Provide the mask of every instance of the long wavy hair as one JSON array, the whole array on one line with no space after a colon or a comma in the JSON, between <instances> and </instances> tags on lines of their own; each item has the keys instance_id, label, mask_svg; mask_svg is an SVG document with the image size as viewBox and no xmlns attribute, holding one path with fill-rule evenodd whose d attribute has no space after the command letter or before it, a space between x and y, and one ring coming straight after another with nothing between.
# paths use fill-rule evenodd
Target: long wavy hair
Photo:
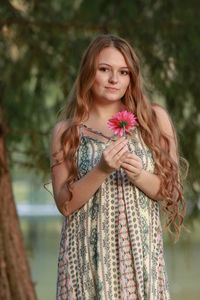
<instances>
[{"instance_id":1,"label":"long wavy hair","mask_svg":"<svg viewBox=\"0 0 200 300\"><path fill-rule=\"evenodd\" d=\"M102 49L109 47L113 47L120 51L124 57L130 72L130 82L125 94L121 100L126 107L128 111L134 112L137 117L141 134L146 145L151 149L155 162L155 173L160 177L160 184L159 195L164 199L159 201L166 217L166 227L171 233L175 233L177 239L178 239L183 221L186 211L186 204L183 195L180 172L180 163L177 139L175 130L172 124L177 148L177 155L179 162L175 162L170 155L170 141L166 134L160 129L156 115L152 105L147 99L144 93L142 83L142 78L140 70L139 60L134 50L127 41L117 36L107 34L105 35L100 35L94 39L86 50L82 58L78 74L68 100L67 105L62 114L62 119L66 120L70 120L70 126L62 133L61 140L61 150L63 154L63 159L55 163L52 167L66 160L70 176L66 179L66 184L71 192L70 186L77 178L78 173L76 165L75 156L79 143L79 125L88 118L92 101L92 97L91 88L93 84L97 66L97 58ZM66 143L69 150L65 153ZM57 153L53 155L56 157Z\"/></svg>"}]
</instances>

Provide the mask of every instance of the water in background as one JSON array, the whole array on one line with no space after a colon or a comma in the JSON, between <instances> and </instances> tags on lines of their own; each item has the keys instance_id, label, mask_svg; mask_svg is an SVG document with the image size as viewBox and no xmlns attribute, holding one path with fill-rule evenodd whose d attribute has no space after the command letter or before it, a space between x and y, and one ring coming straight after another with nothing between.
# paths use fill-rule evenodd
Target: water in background
<instances>
[{"instance_id":1,"label":"water in background","mask_svg":"<svg viewBox=\"0 0 200 300\"><path fill-rule=\"evenodd\" d=\"M26 217L22 215L20 219L29 260L31 267L32 277L35 284L38 300L55 300L57 268L57 260L59 245L62 217L50 215L44 216L32 216ZM175 244L165 241L165 255L172 299L173 300L196 300L200 299L200 230L200 226L197 222L190 237Z\"/></svg>"},{"instance_id":2,"label":"water in background","mask_svg":"<svg viewBox=\"0 0 200 300\"><path fill-rule=\"evenodd\" d=\"M62 218L56 209L54 200L50 194L44 188L42 183L44 183L40 177L25 170L17 168L13 183L15 199L16 201L28 257L30 263L33 280L35 284L38 300L55 300L57 268L57 261L59 246ZM165 258L168 274L172 300L200 300L200 222L196 223L190 235L184 235L184 238L176 244L172 244L165 239ZM52 187L50 183L47 188L52 192Z\"/></svg>"}]
</instances>

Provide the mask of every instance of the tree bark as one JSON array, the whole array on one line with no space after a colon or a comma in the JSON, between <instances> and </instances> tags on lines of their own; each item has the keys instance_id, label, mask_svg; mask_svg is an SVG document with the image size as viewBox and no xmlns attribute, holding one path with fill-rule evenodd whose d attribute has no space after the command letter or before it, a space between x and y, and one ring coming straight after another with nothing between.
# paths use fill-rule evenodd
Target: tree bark
<instances>
[{"instance_id":1,"label":"tree bark","mask_svg":"<svg viewBox=\"0 0 200 300\"><path fill-rule=\"evenodd\" d=\"M3 112L0 106L0 300L36 300L36 296L33 284L31 278L30 272L23 243L23 239L13 195L11 178L9 170L6 146L6 135L5 124L3 118Z\"/></svg>"}]
</instances>

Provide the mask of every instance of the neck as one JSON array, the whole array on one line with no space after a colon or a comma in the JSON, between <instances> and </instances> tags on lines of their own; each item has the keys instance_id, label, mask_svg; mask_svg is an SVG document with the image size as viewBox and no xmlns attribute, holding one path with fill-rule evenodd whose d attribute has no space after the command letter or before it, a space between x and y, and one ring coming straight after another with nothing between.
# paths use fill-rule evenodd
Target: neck
<instances>
[{"instance_id":1,"label":"neck","mask_svg":"<svg viewBox=\"0 0 200 300\"><path fill-rule=\"evenodd\" d=\"M121 101L120 101L116 103L108 103L106 106L105 104L101 105L100 103L93 103L92 109L90 111L90 116L92 116L99 119L103 120L107 120L113 116L116 113L125 108L125 107Z\"/></svg>"}]
</instances>

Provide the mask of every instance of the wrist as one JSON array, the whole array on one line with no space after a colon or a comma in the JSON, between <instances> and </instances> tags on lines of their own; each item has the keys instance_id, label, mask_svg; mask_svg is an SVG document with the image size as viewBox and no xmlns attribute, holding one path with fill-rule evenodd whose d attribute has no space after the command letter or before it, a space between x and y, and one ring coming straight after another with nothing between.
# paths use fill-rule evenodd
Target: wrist
<instances>
[{"instance_id":1,"label":"wrist","mask_svg":"<svg viewBox=\"0 0 200 300\"><path fill-rule=\"evenodd\" d=\"M99 164L94 168L99 172L97 173L99 173L104 176L106 177L110 175L112 172L111 170L107 170L109 169Z\"/></svg>"},{"instance_id":2,"label":"wrist","mask_svg":"<svg viewBox=\"0 0 200 300\"><path fill-rule=\"evenodd\" d=\"M145 173L145 171L143 168L140 173L132 177L132 182L136 185L140 183Z\"/></svg>"}]
</instances>

